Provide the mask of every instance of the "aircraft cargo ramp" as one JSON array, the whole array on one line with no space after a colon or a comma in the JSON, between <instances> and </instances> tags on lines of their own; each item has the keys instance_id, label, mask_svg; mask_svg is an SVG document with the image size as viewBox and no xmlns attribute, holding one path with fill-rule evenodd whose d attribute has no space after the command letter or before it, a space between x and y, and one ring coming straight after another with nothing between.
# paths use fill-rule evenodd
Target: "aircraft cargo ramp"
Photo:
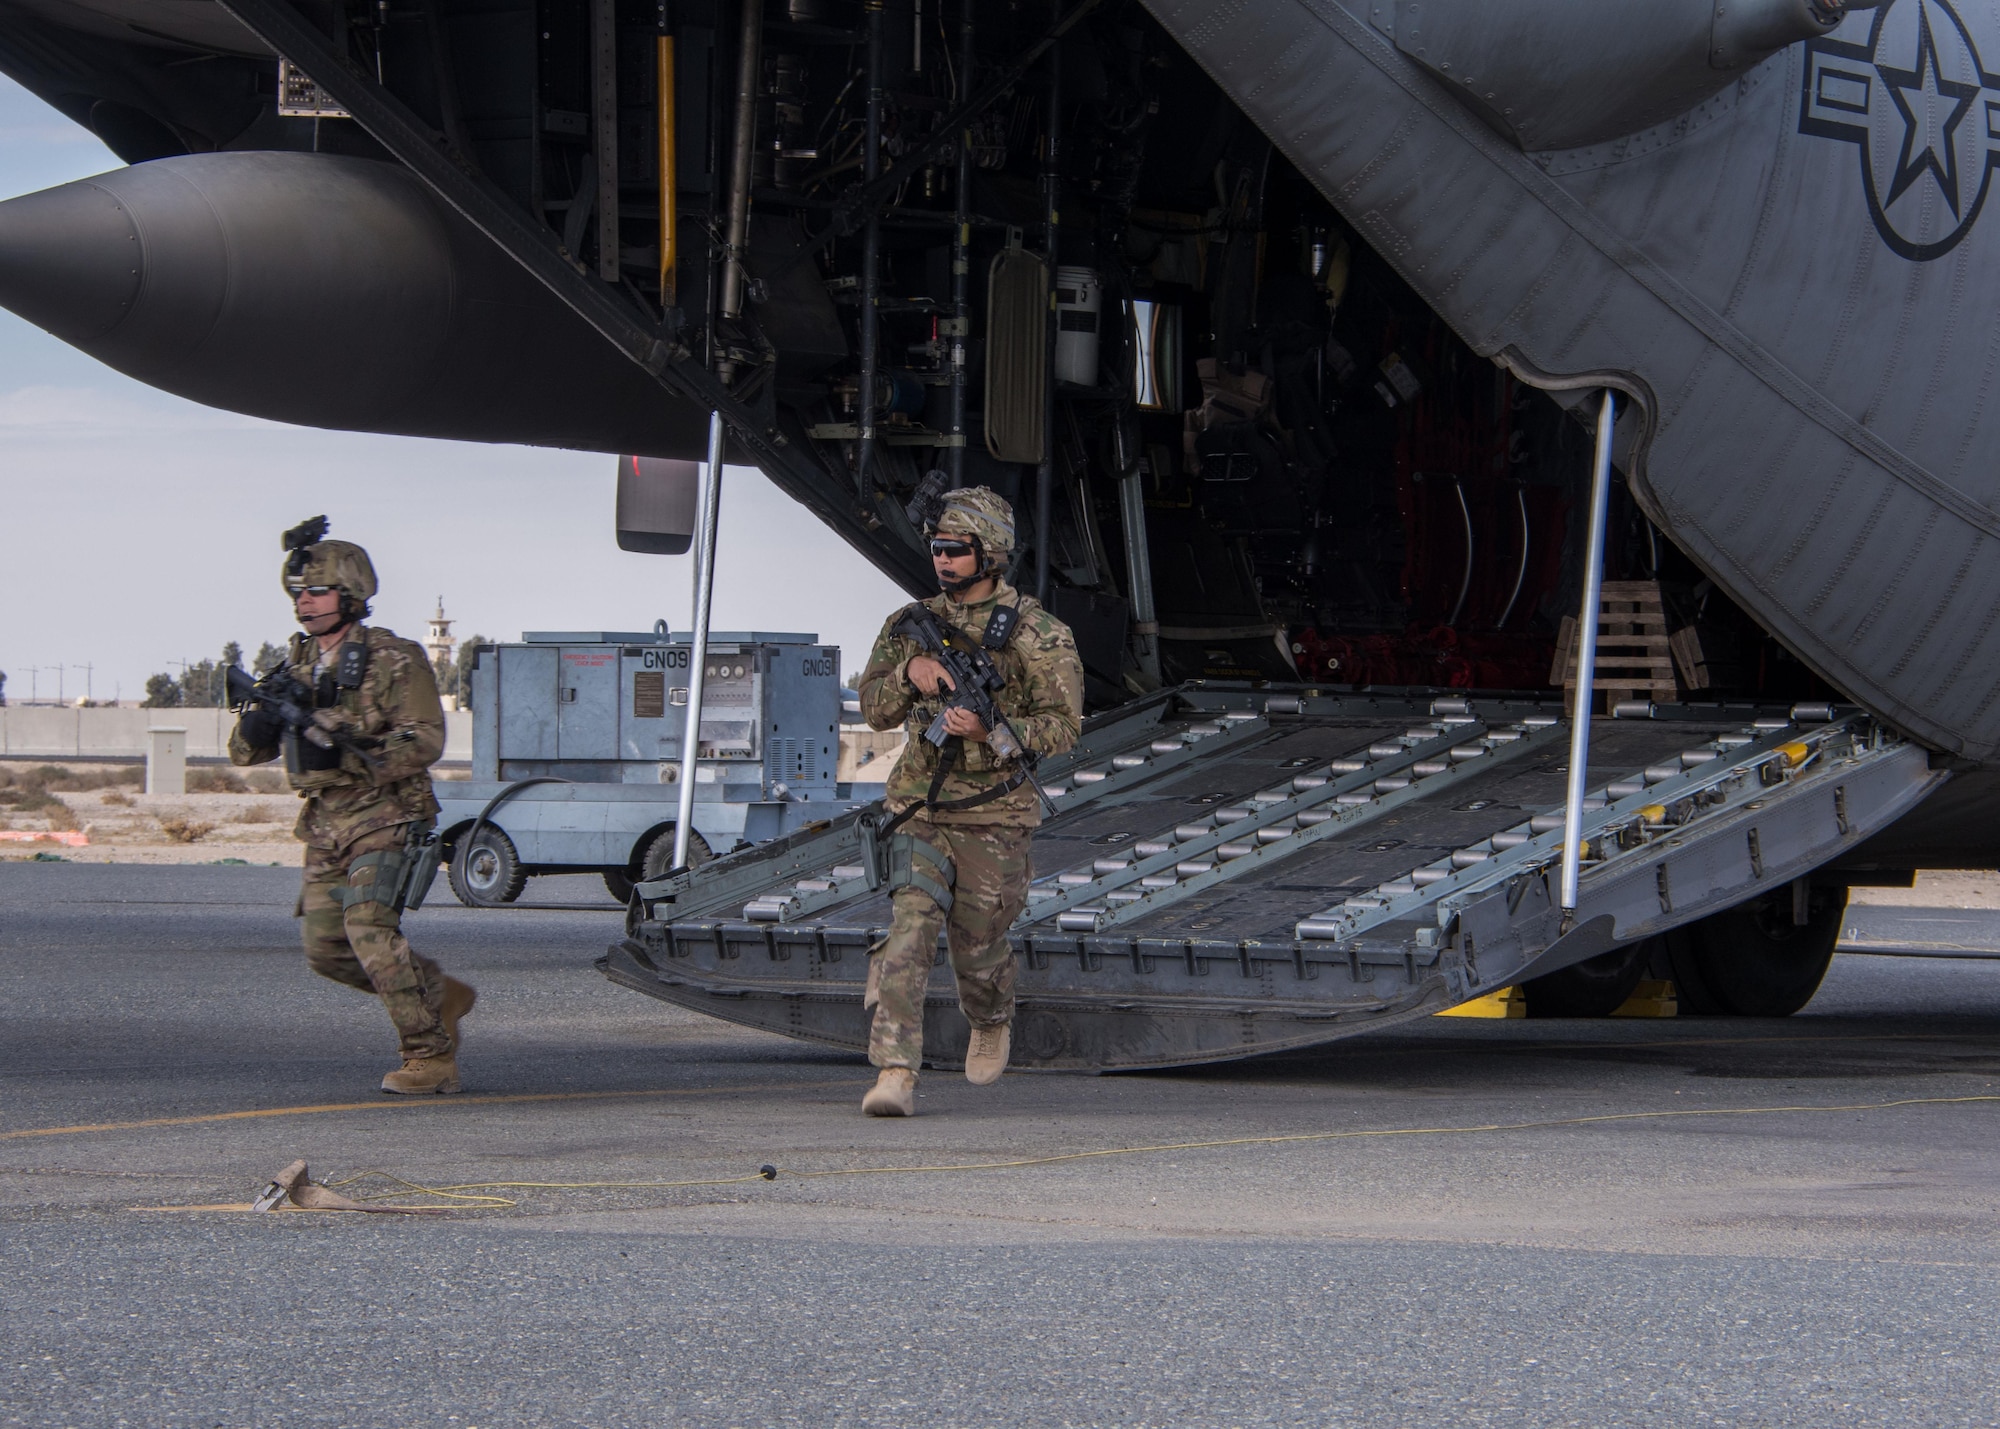
<instances>
[{"instance_id":1,"label":"aircraft cargo ramp","mask_svg":"<svg viewBox=\"0 0 2000 1429\"><path fill-rule=\"evenodd\" d=\"M1432 1013L1785 888L1800 925L1842 891L1808 876L1903 815L1943 779L1926 752L1857 710L1674 706L1594 725L1576 925L1564 935L1556 901L1569 730L1561 705L1524 700L1326 694L1210 684L1173 690L1091 721L1076 751L1042 768L1059 811L1037 832L1031 902L1011 933L1021 957L1013 1063L1024 1068L1121 1068L1214 1061L1316 1043ZM887 932L887 865L880 807L640 888L626 936L598 964L615 982L744 1025L857 1049L865 1047L867 953ZM926 1049L937 1066L959 1065L968 1036L941 945L926 1017Z\"/></svg>"}]
</instances>

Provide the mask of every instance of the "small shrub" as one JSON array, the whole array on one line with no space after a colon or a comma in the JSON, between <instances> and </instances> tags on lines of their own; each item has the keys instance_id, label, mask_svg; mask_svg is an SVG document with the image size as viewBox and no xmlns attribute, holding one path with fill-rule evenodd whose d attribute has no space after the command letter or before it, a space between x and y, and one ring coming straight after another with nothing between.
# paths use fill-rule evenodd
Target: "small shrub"
<instances>
[{"instance_id":1,"label":"small shrub","mask_svg":"<svg viewBox=\"0 0 2000 1429\"><path fill-rule=\"evenodd\" d=\"M247 825L269 824L280 822L284 816L278 807L264 801L260 801L236 812L232 817L232 822Z\"/></svg>"},{"instance_id":2,"label":"small shrub","mask_svg":"<svg viewBox=\"0 0 2000 1429\"><path fill-rule=\"evenodd\" d=\"M133 807L134 801L131 797L121 792L114 790L103 794L101 801L105 806L125 808Z\"/></svg>"},{"instance_id":3,"label":"small shrub","mask_svg":"<svg viewBox=\"0 0 2000 1429\"><path fill-rule=\"evenodd\" d=\"M196 820L183 813L173 813L160 816L158 822L162 830L172 839L181 843L192 844L212 832L215 826L209 822Z\"/></svg>"},{"instance_id":4,"label":"small shrub","mask_svg":"<svg viewBox=\"0 0 2000 1429\"><path fill-rule=\"evenodd\" d=\"M144 783L144 766L134 765L91 767L75 769L43 764L17 774L0 770L0 786L32 786L69 792L80 792L124 785L137 786Z\"/></svg>"},{"instance_id":5,"label":"small shrub","mask_svg":"<svg viewBox=\"0 0 2000 1429\"><path fill-rule=\"evenodd\" d=\"M251 791L258 793L281 793L288 789L284 775L275 769L252 769L242 776Z\"/></svg>"},{"instance_id":6,"label":"small shrub","mask_svg":"<svg viewBox=\"0 0 2000 1429\"><path fill-rule=\"evenodd\" d=\"M69 819L68 807L47 790L42 776L49 772L62 773L51 766L43 766L19 774L9 773L0 788L0 807L19 814L42 815L50 819L52 828L74 828L74 823L57 821Z\"/></svg>"},{"instance_id":7,"label":"small shrub","mask_svg":"<svg viewBox=\"0 0 2000 1429\"><path fill-rule=\"evenodd\" d=\"M64 779L58 783L52 781L52 786L65 790L84 791L126 786L143 787L145 775L143 765L122 765L66 771Z\"/></svg>"},{"instance_id":8,"label":"small shrub","mask_svg":"<svg viewBox=\"0 0 2000 1429\"><path fill-rule=\"evenodd\" d=\"M251 790L242 777L232 769L215 767L189 768L186 777L186 790L190 793L247 793Z\"/></svg>"}]
</instances>

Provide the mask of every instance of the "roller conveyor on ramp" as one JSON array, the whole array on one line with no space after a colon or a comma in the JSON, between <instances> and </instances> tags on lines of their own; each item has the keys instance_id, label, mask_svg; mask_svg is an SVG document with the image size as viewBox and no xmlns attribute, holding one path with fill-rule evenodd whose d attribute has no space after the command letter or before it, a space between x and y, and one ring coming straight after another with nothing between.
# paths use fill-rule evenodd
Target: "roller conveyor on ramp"
<instances>
[{"instance_id":1,"label":"roller conveyor on ramp","mask_svg":"<svg viewBox=\"0 0 2000 1429\"><path fill-rule=\"evenodd\" d=\"M1041 768L1058 810L1036 834L1030 903L1010 934L1021 956L1013 1063L1024 1068L1116 1068L1207 1062L1317 1043L1432 1013L1794 884L1903 815L1943 779L1926 753L1858 710L1675 706L1593 725L1580 901L1567 931L1557 904L1569 728L1560 705L1527 700L1326 694L1209 684L1170 691L1089 722L1076 751ZM890 923L878 807L638 889L627 933L598 964L615 982L727 1020L848 1048L866 1048L866 959ZM968 1036L941 943L926 1015L926 1054L938 1066L960 1065Z\"/></svg>"}]
</instances>

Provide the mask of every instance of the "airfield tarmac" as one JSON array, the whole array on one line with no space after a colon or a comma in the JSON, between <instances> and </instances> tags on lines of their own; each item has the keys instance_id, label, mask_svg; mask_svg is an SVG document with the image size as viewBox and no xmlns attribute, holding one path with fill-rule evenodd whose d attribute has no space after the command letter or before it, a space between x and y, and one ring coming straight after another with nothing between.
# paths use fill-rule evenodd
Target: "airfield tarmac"
<instances>
[{"instance_id":1,"label":"airfield tarmac","mask_svg":"<svg viewBox=\"0 0 2000 1429\"><path fill-rule=\"evenodd\" d=\"M858 1058L709 1021L608 984L589 965L618 927L617 911L466 911L445 896L410 919L414 939L482 994L466 1029L466 1096L407 1101L376 1094L392 1041L374 1002L309 975L296 948L291 869L0 864L0 1235L0 1423L26 1425L1732 1425L1987 1425L1999 1420L2000 960L1842 954L1814 1004L1789 1020L1436 1021L1280 1059L1144 1076L1012 1075L990 1090L927 1073L914 1121L868 1121L857 1112L870 1072ZM493 1182L444 1216L263 1213L233 1210L296 1157L352 1195ZM1921 909L1878 909L1877 944L1926 940ZM529 899L602 903L598 885L579 879L532 882Z\"/></svg>"}]
</instances>

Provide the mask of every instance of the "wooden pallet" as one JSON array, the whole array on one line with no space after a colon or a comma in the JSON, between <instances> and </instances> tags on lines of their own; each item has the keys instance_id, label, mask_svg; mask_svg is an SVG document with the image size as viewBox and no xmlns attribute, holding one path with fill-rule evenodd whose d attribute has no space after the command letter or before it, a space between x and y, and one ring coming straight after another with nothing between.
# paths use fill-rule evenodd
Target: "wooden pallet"
<instances>
[{"instance_id":1,"label":"wooden pallet","mask_svg":"<svg viewBox=\"0 0 2000 1429\"><path fill-rule=\"evenodd\" d=\"M1680 694L1659 585L1654 582L1605 582L1600 596L1598 640L1591 689L1603 693L1605 710L1622 701L1674 702ZM1550 682L1572 692L1576 686L1576 618L1565 616L1561 623Z\"/></svg>"}]
</instances>

